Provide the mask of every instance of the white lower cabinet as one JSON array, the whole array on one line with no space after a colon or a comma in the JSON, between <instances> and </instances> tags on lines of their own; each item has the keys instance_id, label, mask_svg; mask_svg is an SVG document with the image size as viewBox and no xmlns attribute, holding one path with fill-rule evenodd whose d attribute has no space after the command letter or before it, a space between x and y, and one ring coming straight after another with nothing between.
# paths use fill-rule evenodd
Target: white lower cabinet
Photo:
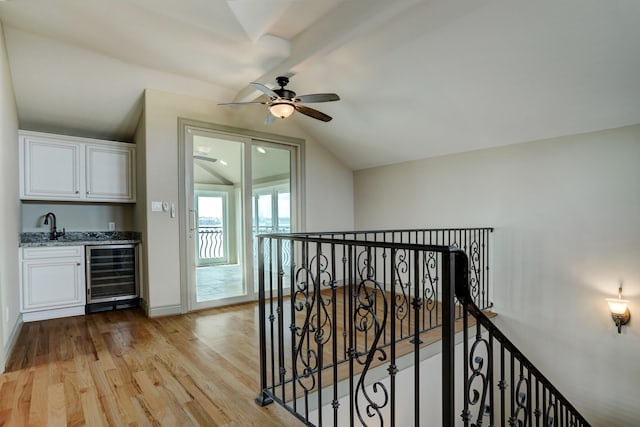
<instances>
[{"instance_id":1,"label":"white lower cabinet","mask_svg":"<svg viewBox=\"0 0 640 427\"><path fill-rule=\"evenodd\" d=\"M20 248L21 275L21 298L23 321L30 321L84 314L86 298L84 256L84 246L63 246L61 247L44 247Z\"/></svg>"}]
</instances>

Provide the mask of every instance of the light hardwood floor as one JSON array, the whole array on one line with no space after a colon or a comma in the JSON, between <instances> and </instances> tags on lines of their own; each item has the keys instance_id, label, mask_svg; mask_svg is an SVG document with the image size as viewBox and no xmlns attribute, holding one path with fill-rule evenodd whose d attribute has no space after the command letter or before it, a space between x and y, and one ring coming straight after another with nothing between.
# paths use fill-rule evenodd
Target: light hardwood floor
<instances>
[{"instance_id":1,"label":"light hardwood floor","mask_svg":"<svg viewBox=\"0 0 640 427\"><path fill-rule=\"evenodd\" d=\"M261 408L253 402L258 393L257 315L255 305L241 305L178 316L148 319L139 310L126 310L24 324L5 374L0 377L0 426L289 426L302 424L284 409L274 404Z\"/></svg>"}]
</instances>

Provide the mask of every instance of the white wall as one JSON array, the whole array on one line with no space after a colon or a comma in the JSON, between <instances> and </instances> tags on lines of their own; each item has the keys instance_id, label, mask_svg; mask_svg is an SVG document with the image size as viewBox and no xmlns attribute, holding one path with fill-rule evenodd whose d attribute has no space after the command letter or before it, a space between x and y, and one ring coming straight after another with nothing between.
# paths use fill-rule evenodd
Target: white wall
<instances>
[{"instance_id":1,"label":"white wall","mask_svg":"<svg viewBox=\"0 0 640 427\"><path fill-rule=\"evenodd\" d=\"M640 324L636 319L640 312L640 125L623 128L435 158L358 171L354 173L355 218L357 228L492 226L496 228L492 256L495 311L499 313L496 322L578 408L594 426L634 425L640 417L638 394L640 387ZM632 320L621 336L617 334L603 298L615 296L621 280L625 298L631 299Z\"/></svg>"},{"instance_id":2,"label":"white wall","mask_svg":"<svg viewBox=\"0 0 640 427\"><path fill-rule=\"evenodd\" d=\"M0 342L2 346L0 353L0 373L4 370L6 358L19 323L18 248L18 241L20 226L19 212L18 177L18 125L17 110L8 61L2 25L0 23Z\"/></svg>"},{"instance_id":3,"label":"white wall","mask_svg":"<svg viewBox=\"0 0 640 427\"><path fill-rule=\"evenodd\" d=\"M280 121L269 127L262 125L266 111L251 108L235 109L220 107L210 101L147 89L145 96L145 147L139 151L139 162L144 162L145 172L146 194L138 193L138 204L146 204L146 223L143 232L143 242L147 251L148 305L157 313L174 311L180 304L179 218L170 218L168 214L151 212L149 208L151 201L166 201L178 205L179 190L178 163L178 118L183 118L306 139L306 225L315 229L353 228L353 186L352 173L330 154L296 127L296 120L306 120L306 117L294 118L287 121Z\"/></svg>"}]
</instances>

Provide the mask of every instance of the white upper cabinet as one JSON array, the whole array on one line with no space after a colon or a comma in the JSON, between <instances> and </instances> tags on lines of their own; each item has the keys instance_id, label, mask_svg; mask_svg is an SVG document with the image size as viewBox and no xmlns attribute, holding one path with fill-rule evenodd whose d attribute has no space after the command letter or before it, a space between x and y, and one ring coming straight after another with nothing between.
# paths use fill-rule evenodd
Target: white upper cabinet
<instances>
[{"instance_id":1,"label":"white upper cabinet","mask_svg":"<svg viewBox=\"0 0 640 427\"><path fill-rule=\"evenodd\" d=\"M87 201L98 202L135 202L135 146L132 144L24 131L19 131L21 176L20 181L20 199L31 200Z\"/></svg>"},{"instance_id":2,"label":"white upper cabinet","mask_svg":"<svg viewBox=\"0 0 640 427\"><path fill-rule=\"evenodd\" d=\"M79 200L81 196L80 192L82 147L80 143L50 138L21 136L21 152L25 155L21 165L23 169L21 175L21 197L34 199L53 197L66 200Z\"/></svg>"},{"instance_id":3,"label":"white upper cabinet","mask_svg":"<svg viewBox=\"0 0 640 427\"><path fill-rule=\"evenodd\" d=\"M92 200L135 201L133 179L133 172L135 161L135 152L132 146L111 146L90 144L86 146L86 198Z\"/></svg>"}]
</instances>

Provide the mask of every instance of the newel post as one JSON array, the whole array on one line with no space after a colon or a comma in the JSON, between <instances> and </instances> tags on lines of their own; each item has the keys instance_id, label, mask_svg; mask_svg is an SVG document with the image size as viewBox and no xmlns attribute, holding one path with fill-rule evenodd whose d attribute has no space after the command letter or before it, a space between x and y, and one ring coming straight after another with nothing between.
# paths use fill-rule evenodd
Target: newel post
<instances>
[{"instance_id":1,"label":"newel post","mask_svg":"<svg viewBox=\"0 0 640 427\"><path fill-rule=\"evenodd\" d=\"M259 318L259 343L260 375L260 393L255 402L262 406L265 406L273 402L272 398L266 394L267 384L267 363L266 359L267 355L266 338L266 307L265 309L266 299L265 294L264 241L264 237L258 237L258 258L259 300L258 304Z\"/></svg>"},{"instance_id":2,"label":"newel post","mask_svg":"<svg viewBox=\"0 0 640 427\"><path fill-rule=\"evenodd\" d=\"M455 425L455 329L455 304L454 297L455 293L468 286L468 270L466 253L453 248L451 252L443 254L442 268L443 276L442 325L442 417L443 425L451 426Z\"/></svg>"}]
</instances>

